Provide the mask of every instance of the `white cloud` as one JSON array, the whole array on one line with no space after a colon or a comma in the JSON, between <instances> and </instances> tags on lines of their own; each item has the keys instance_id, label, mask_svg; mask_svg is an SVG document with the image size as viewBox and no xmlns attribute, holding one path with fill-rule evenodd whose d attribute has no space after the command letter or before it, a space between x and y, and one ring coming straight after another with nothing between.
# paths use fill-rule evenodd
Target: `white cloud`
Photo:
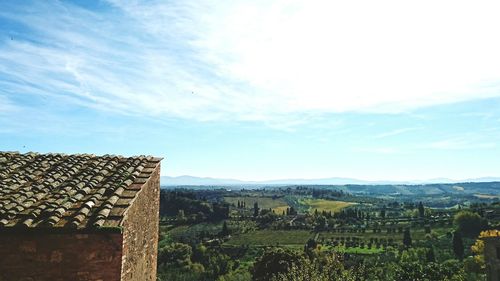
<instances>
[{"instance_id":1,"label":"white cloud","mask_svg":"<svg viewBox=\"0 0 500 281\"><path fill-rule=\"evenodd\" d=\"M354 148L353 151L356 152L366 153L383 154L389 155L390 154L404 154L408 152L394 147L365 147L363 148Z\"/></svg>"},{"instance_id":2,"label":"white cloud","mask_svg":"<svg viewBox=\"0 0 500 281\"><path fill-rule=\"evenodd\" d=\"M0 115L4 114L8 114L18 109L7 97L0 95Z\"/></svg>"},{"instance_id":3,"label":"white cloud","mask_svg":"<svg viewBox=\"0 0 500 281\"><path fill-rule=\"evenodd\" d=\"M24 34L0 44L0 83L10 86L6 90L12 95L20 91L75 102L82 105L125 113L176 117L201 120L226 119L300 124L300 118L320 112L399 112L424 106L496 96L500 96L500 87L496 86L500 80L500 37L496 36L500 20L497 14L499 4L493 0L476 3L457 1L419 1L414 3L395 1L231 1L218 2L208 1L151 2L113 0L113 5L119 11L91 12L66 4L49 4L37 2L32 9L38 12L0 12L0 16L18 21L34 30L34 34Z\"/></svg>"},{"instance_id":4,"label":"white cloud","mask_svg":"<svg viewBox=\"0 0 500 281\"><path fill-rule=\"evenodd\" d=\"M453 138L436 141L423 146L425 148L438 149L453 150L476 149L482 149L495 148L497 143L491 142L481 142L477 138L476 140L472 140L465 138L460 137L458 138Z\"/></svg>"},{"instance_id":5,"label":"white cloud","mask_svg":"<svg viewBox=\"0 0 500 281\"><path fill-rule=\"evenodd\" d=\"M378 139L403 134L407 132L409 132L422 129L422 127L411 127L407 128L403 128L390 131L379 134L374 136L374 138Z\"/></svg>"}]
</instances>

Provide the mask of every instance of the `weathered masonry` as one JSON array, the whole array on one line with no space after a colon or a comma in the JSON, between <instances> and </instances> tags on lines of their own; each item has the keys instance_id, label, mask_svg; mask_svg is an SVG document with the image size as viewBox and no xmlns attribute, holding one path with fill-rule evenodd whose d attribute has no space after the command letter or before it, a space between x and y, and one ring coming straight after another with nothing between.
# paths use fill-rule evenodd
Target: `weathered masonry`
<instances>
[{"instance_id":1,"label":"weathered masonry","mask_svg":"<svg viewBox=\"0 0 500 281\"><path fill-rule=\"evenodd\" d=\"M156 280L156 266L160 180L160 158L140 156L135 157L80 155L48 154L5 152L0 152L0 281L28 281L99 280L103 281L126 280Z\"/></svg>"}]
</instances>

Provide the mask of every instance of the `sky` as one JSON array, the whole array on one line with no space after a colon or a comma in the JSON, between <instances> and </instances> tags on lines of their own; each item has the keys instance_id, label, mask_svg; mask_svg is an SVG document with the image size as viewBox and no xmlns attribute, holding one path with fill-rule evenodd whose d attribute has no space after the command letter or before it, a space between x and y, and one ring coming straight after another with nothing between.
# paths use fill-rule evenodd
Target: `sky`
<instances>
[{"instance_id":1,"label":"sky","mask_svg":"<svg viewBox=\"0 0 500 281\"><path fill-rule=\"evenodd\" d=\"M0 151L21 151L163 156L162 175L178 176L184 175L251 180L304 178L348 177L367 180L423 180L437 178L466 179L500 175L500 47L498 1L279 1L224 1L138 1L131 0L87 1L24 1L6 0L0 2Z\"/></svg>"}]
</instances>

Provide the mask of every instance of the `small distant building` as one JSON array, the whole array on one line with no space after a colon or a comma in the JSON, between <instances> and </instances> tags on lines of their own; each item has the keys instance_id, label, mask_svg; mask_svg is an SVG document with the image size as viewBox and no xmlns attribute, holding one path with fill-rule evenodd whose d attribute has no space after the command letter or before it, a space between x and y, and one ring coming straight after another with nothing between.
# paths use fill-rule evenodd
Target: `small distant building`
<instances>
[{"instance_id":1,"label":"small distant building","mask_svg":"<svg viewBox=\"0 0 500 281\"><path fill-rule=\"evenodd\" d=\"M141 156L137 157L78 155L0 152L0 281L99 281L131 280L156 281L156 274L160 180L160 158Z\"/></svg>"},{"instance_id":2,"label":"small distant building","mask_svg":"<svg viewBox=\"0 0 500 281\"><path fill-rule=\"evenodd\" d=\"M498 236L498 232L495 232L497 236L492 235L480 238L484 241L484 253L486 269L487 277L487 281L500 281L500 236Z\"/></svg>"}]
</instances>

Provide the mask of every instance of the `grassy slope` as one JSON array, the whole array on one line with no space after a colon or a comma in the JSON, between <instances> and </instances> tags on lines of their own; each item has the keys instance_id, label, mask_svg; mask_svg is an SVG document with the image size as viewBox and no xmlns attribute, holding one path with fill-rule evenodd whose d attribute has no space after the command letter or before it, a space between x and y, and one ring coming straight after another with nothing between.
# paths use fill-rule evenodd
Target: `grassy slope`
<instances>
[{"instance_id":1,"label":"grassy slope","mask_svg":"<svg viewBox=\"0 0 500 281\"><path fill-rule=\"evenodd\" d=\"M314 212L317 208L318 212L326 211L327 212L331 211L332 213L337 212L344 208L355 204L356 203L341 201L337 201L321 199L304 199L300 200L301 204L309 206L309 212Z\"/></svg>"},{"instance_id":2,"label":"grassy slope","mask_svg":"<svg viewBox=\"0 0 500 281\"><path fill-rule=\"evenodd\" d=\"M260 246L275 245L279 243L281 245L300 245L302 246L306 243L308 239L314 237L314 233L304 230L285 231L281 230L261 230L253 232L238 235L233 237L225 244L230 245L243 245Z\"/></svg>"},{"instance_id":3,"label":"grassy slope","mask_svg":"<svg viewBox=\"0 0 500 281\"><path fill-rule=\"evenodd\" d=\"M263 209L267 209L272 208L277 214L281 214L284 209L285 211L288 206L287 202L280 198L274 199L267 197L224 197L225 201L236 206L238 201L246 203L246 208L253 208L253 204L257 201L259 208Z\"/></svg>"}]
</instances>

